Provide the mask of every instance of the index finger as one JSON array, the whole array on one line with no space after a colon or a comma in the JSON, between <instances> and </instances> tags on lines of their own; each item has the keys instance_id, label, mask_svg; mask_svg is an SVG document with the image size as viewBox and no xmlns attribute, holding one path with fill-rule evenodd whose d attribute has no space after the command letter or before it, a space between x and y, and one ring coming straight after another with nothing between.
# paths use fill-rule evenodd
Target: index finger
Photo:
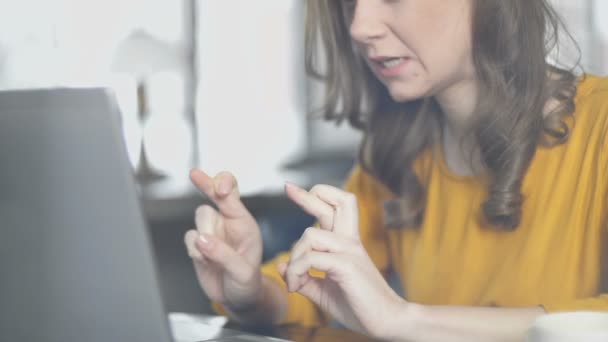
<instances>
[{"instance_id":1,"label":"index finger","mask_svg":"<svg viewBox=\"0 0 608 342\"><path fill-rule=\"evenodd\" d=\"M192 182L197 188L211 199L214 199L215 195L214 182L213 178L212 178L200 169L192 169L190 172L190 178Z\"/></svg>"},{"instance_id":2,"label":"index finger","mask_svg":"<svg viewBox=\"0 0 608 342\"><path fill-rule=\"evenodd\" d=\"M320 184L313 187L309 192L332 206L334 213L334 217L333 230L345 235L357 237L359 236L359 228L358 223L359 219L358 214L358 206L356 196L353 194L332 186Z\"/></svg>"},{"instance_id":3,"label":"index finger","mask_svg":"<svg viewBox=\"0 0 608 342\"><path fill-rule=\"evenodd\" d=\"M288 196L310 214L318 218L321 228L349 236L359 237L358 218L358 209L356 199L354 195L331 186L327 185L315 185L309 192L292 184L288 183L286 187Z\"/></svg>"},{"instance_id":4,"label":"index finger","mask_svg":"<svg viewBox=\"0 0 608 342\"><path fill-rule=\"evenodd\" d=\"M332 231L334 223L334 211L332 206L326 203L316 196L311 194L307 191L291 183L285 183L285 189L287 196L309 214L315 217L318 221L321 229Z\"/></svg>"},{"instance_id":5,"label":"index finger","mask_svg":"<svg viewBox=\"0 0 608 342\"><path fill-rule=\"evenodd\" d=\"M221 172L213 178L208 175L203 171L199 169L192 169L190 173L190 177L193 184L210 199L215 203L222 215L228 218L241 218L249 216L249 212L241 201L236 180L232 174L227 172Z\"/></svg>"}]
</instances>

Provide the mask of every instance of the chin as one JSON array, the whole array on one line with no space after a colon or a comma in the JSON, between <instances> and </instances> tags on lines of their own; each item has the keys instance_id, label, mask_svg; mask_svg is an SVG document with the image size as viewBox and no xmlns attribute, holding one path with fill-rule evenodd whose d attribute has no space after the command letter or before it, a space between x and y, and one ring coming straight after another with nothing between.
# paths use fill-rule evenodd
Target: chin
<instances>
[{"instance_id":1,"label":"chin","mask_svg":"<svg viewBox=\"0 0 608 342\"><path fill-rule=\"evenodd\" d=\"M402 79L389 83L384 83L392 99L396 102L408 102L418 100L433 95L433 89L432 84L428 82L424 82L417 78L410 78L406 79Z\"/></svg>"},{"instance_id":2,"label":"chin","mask_svg":"<svg viewBox=\"0 0 608 342\"><path fill-rule=\"evenodd\" d=\"M417 100L423 98L427 96L427 92L426 91L410 89L404 90L406 89L389 89L389 93L392 99L396 102L408 102Z\"/></svg>"}]
</instances>

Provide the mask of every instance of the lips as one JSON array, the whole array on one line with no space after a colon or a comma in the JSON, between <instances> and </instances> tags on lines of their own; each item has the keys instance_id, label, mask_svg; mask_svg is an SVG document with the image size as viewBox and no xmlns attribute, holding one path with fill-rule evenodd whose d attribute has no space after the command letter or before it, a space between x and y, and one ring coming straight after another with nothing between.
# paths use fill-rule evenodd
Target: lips
<instances>
[{"instance_id":1,"label":"lips","mask_svg":"<svg viewBox=\"0 0 608 342\"><path fill-rule=\"evenodd\" d=\"M412 59L406 56L398 57L391 57L385 56L383 57L371 57L368 59L372 62L372 66L378 74L384 77L394 77L398 75L401 71L408 63Z\"/></svg>"}]
</instances>

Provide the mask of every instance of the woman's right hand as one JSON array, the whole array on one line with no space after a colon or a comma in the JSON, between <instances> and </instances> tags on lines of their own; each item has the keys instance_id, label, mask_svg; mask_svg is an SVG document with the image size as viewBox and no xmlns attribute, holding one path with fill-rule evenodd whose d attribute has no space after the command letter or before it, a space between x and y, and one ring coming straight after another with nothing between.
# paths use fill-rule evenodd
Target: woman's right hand
<instances>
[{"instance_id":1,"label":"woman's right hand","mask_svg":"<svg viewBox=\"0 0 608 342\"><path fill-rule=\"evenodd\" d=\"M199 283L209 298L213 301L222 303L232 310L246 309L256 305L261 288L261 278L260 267L262 255L262 242L260 229L254 218L241 201L235 177L227 172L222 172L212 178L202 171L196 169L191 171L190 176L192 182L201 191L217 206L217 210L209 205L204 205L198 208L195 215L196 229L188 231L185 236L185 242L188 253L193 261Z\"/></svg>"}]
</instances>

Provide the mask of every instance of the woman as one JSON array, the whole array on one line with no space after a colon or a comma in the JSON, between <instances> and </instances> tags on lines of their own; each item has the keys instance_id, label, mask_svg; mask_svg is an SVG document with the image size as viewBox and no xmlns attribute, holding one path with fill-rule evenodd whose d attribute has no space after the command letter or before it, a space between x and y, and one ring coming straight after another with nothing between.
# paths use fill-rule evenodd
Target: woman
<instances>
[{"instance_id":1,"label":"woman","mask_svg":"<svg viewBox=\"0 0 608 342\"><path fill-rule=\"evenodd\" d=\"M544 313L563 310L608 310L608 296L601 276L608 277L605 255L608 250L608 80L588 75L577 77L571 71L546 62L558 39L559 20L546 0L317 0L308 2L307 52L309 71L327 83L326 117L338 120L345 119L365 133L358 165L351 173L343 191L323 184L306 191L287 183L286 194L306 211L318 218L320 229L308 229L292 250L259 269L262 246L258 226L240 201L235 179L227 172L212 178L197 169L190 174L193 182L217 204L218 210L202 206L196 213L197 230L186 233L186 243L204 291L236 320L246 323L296 322L307 325L325 324L330 316L349 328L383 340L431 341L520 340L533 320ZM390 270L398 274L408 296L401 298L384 280ZM325 48L325 60L316 59L318 46ZM317 65L326 65L326 72L319 72Z\"/></svg>"}]
</instances>

